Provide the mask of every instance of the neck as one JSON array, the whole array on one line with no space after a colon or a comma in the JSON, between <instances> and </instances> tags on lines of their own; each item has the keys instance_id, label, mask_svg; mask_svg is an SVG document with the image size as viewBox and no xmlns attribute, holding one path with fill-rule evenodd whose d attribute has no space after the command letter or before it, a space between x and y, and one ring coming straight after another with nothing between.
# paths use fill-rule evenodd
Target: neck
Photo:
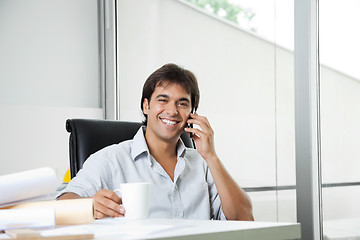
<instances>
[{"instance_id":1,"label":"neck","mask_svg":"<svg viewBox=\"0 0 360 240\"><path fill-rule=\"evenodd\" d=\"M169 159L177 156L177 145L178 139L177 139L173 141L167 141L160 139L149 133L149 131L145 131L145 139L151 155L152 155L156 160L165 158Z\"/></svg>"}]
</instances>

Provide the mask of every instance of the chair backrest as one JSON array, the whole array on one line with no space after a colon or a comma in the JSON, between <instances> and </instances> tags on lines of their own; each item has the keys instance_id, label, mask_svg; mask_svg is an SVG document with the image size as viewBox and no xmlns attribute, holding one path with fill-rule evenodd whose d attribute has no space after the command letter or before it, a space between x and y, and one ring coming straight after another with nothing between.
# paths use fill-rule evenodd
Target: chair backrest
<instances>
[{"instance_id":1,"label":"chair backrest","mask_svg":"<svg viewBox=\"0 0 360 240\"><path fill-rule=\"evenodd\" d=\"M142 124L139 122L130 122L106 120L84 119L68 119L66 122L66 130L70 133L69 142L70 164L70 168L71 178L73 178L82 167L87 158L92 154L105 147L110 145L119 143L123 141L132 139ZM186 147L194 148L194 146L191 138L185 132L180 136Z\"/></svg>"}]
</instances>

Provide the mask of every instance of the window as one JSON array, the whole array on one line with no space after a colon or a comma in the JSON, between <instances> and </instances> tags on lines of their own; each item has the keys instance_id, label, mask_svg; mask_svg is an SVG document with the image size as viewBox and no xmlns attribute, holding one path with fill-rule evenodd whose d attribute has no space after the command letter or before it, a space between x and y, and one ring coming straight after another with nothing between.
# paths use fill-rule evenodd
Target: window
<instances>
[{"instance_id":1,"label":"window","mask_svg":"<svg viewBox=\"0 0 360 240\"><path fill-rule=\"evenodd\" d=\"M360 5L358 1L319 0L319 15L320 69L320 95L321 139L322 197L324 228L324 234L331 238L335 230L343 232L340 237L356 237L355 232L359 233L357 224L360 214L360 207L358 203L360 196L360 143L358 139L360 135L360 72L357 62L357 58L360 54L359 40L360 42L360 32L349 26L360 21L359 15Z\"/></svg>"},{"instance_id":2,"label":"window","mask_svg":"<svg viewBox=\"0 0 360 240\"><path fill-rule=\"evenodd\" d=\"M118 13L118 57L120 93L120 120L142 121L140 102L142 86L149 74L166 63L173 62L191 70L197 75L200 89L200 99L199 114L204 114L209 120L215 132L215 143L218 155L238 184L247 190L253 200L255 219L261 221L296 221L294 118L293 26L293 3L286 1L239 1L238 3L254 15L242 25L207 12L208 6L201 8L188 1L118 1L117 9ZM276 23L286 22L291 26L284 30ZM278 44L278 40L281 35L281 42L284 46ZM244 17L239 15L239 22ZM219 15L224 14L220 8Z\"/></svg>"}]
</instances>

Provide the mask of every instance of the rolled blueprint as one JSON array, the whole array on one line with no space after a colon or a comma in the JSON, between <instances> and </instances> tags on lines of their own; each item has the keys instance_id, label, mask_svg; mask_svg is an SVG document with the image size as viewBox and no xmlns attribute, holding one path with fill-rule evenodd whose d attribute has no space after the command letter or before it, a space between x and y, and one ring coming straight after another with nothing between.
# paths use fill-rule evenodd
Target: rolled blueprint
<instances>
[{"instance_id":1,"label":"rolled blueprint","mask_svg":"<svg viewBox=\"0 0 360 240\"><path fill-rule=\"evenodd\" d=\"M55 172L53 169L47 167L26 171L7 175L0 176L0 205L33 198L48 194L55 191L57 184L57 180Z\"/></svg>"},{"instance_id":2,"label":"rolled blueprint","mask_svg":"<svg viewBox=\"0 0 360 240\"><path fill-rule=\"evenodd\" d=\"M75 199L51 201L44 201L32 202L15 205L16 206L7 207L7 209L21 209L42 208L55 208L55 213L56 225L65 225L82 224L89 223L94 221L94 206L92 198L84 198L80 199Z\"/></svg>"}]
</instances>

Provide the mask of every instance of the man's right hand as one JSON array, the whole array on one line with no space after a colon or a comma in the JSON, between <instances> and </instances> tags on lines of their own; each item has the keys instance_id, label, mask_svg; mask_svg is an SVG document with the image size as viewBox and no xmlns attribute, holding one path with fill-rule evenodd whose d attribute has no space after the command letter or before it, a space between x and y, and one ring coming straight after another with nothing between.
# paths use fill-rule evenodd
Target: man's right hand
<instances>
[{"instance_id":1,"label":"man's right hand","mask_svg":"<svg viewBox=\"0 0 360 240\"><path fill-rule=\"evenodd\" d=\"M94 195L93 200L94 200L95 216L93 216L97 219L100 219L106 217L123 217L125 213L125 209L120 204L122 203L122 199L114 192L110 190L101 189ZM68 192L61 195L58 199L58 200L69 199L74 199L81 198L80 196L74 193Z\"/></svg>"},{"instance_id":2,"label":"man's right hand","mask_svg":"<svg viewBox=\"0 0 360 240\"><path fill-rule=\"evenodd\" d=\"M114 192L110 190L101 189L94 195L93 200L94 198L95 217L96 219L100 219L106 217L124 217L125 211L125 209L120 204L122 203L122 199Z\"/></svg>"}]
</instances>

